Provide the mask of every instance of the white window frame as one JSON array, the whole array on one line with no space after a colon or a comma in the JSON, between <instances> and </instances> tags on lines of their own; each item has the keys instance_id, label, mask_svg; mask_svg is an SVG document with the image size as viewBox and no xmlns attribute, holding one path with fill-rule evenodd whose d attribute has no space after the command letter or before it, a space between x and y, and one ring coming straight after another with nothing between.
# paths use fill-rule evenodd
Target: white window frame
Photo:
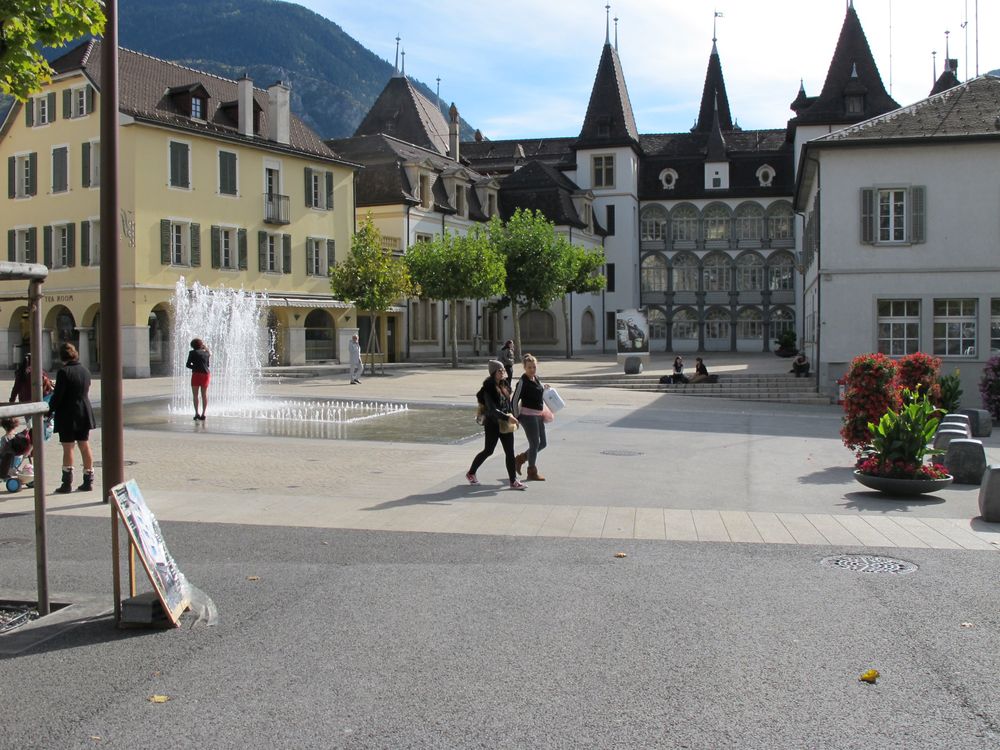
<instances>
[{"instance_id":1,"label":"white window frame","mask_svg":"<svg viewBox=\"0 0 1000 750\"><path fill-rule=\"evenodd\" d=\"M431 233L416 232L415 235L414 244L422 242L433 242L435 235Z\"/></svg>"},{"instance_id":2,"label":"white window frame","mask_svg":"<svg viewBox=\"0 0 1000 750\"><path fill-rule=\"evenodd\" d=\"M23 263L27 263L28 242L29 232L33 227L29 225L12 228L15 233L15 262Z\"/></svg>"},{"instance_id":3,"label":"white window frame","mask_svg":"<svg viewBox=\"0 0 1000 750\"><path fill-rule=\"evenodd\" d=\"M667 291L669 270L666 260L661 255L648 255L641 260L640 267L640 291L656 293Z\"/></svg>"},{"instance_id":4,"label":"white window frame","mask_svg":"<svg viewBox=\"0 0 1000 750\"><path fill-rule=\"evenodd\" d=\"M894 357L914 353L920 350L920 314L921 300L910 298L906 299L876 299L876 351ZM880 306L889 304L888 314L881 312ZM882 326L888 326L887 335L883 335ZM916 326L914 335L910 335L912 326ZM896 342L901 342L901 346L895 346ZM913 305L913 309L908 309L909 305Z\"/></svg>"},{"instance_id":5,"label":"white window frame","mask_svg":"<svg viewBox=\"0 0 1000 750\"><path fill-rule=\"evenodd\" d=\"M219 262L220 270L225 270L234 271L239 269L239 227L235 225L219 225ZM226 247L228 243L229 262L226 261Z\"/></svg>"},{"instance_id":6,"label":"white window frame","mask_svg":"<svg viewBox=\"0 0 1000 750\"><path fill-rule=\"evenodd\" d=\"M329 265L329 261L326 257L327 253L327 245L329 238L309 237L306 241L306 252L307 268L306 272L308 276L326 276Z\"/></svg>"},{"instance_id":7,"label":"white window frame","mask_svg":"<svg viewBox=\"0 0 1000 750\"><path fill-rule=\"evenodd\" d=\"M766 265L767 271L767 288L771 291L793 291L795 287L795 268L794 263L787 255L783 255L774 262L767 261Z\"/></svg>"},{"instance_id":8,"label":"white window frame","mask_svg":"<svg viewBox=\"0 0 1000 750\"><path fill-rule=\"evenodd\" d=\"M673 341L684 340L698 340L698 321L695 313L691 309L683 308L674 313L673 319L671 323L671 333Z\"/></svg>"},{"instance_id":9,"label":"white window frame","mask_svg":"<svg viewBox=\"0 0 1000 750\"><path fill-rule=\"evenodd\" d=\"M83 86L71 88L71 118L76 119L86 117L89 113L87 110L87 94L88 86Z\"/></svg>"},{"instance_id":10,"label":"white window frame","mask_svg":"<svg viewBox=\"0 0 1000 750\"><path fill-rule=\"evenodd\" d=\"M737 330L737 338L744 340L762 340L764 327L763 322L763 316L760 308L745 308L738 311L736 324Z\"/></svg>"},{"instance_id":11,"label":"white window frame","mask_svg":"<svg viewBox=\"0 0 1000 750\"><path fill-rule=\"evenodd\" d=\"M193 189L192 156L192 142L174 138L168 138L166 146L167 170L167 186L169 190L190 191ZM187 147L187 170L188 184L185 186L173 184L171 150L170 146L173 142Z\"/></svg>"},{"instance_id":12,"label":"white window frame","mask_svg":"<svg viewBox=\"0 0 1000 750\"><path fill-rule=\"evenodd\" d=\"M69 268L69 222L61 221L50 224L51 230L51 249L52 269L54 270Z\"/></svg>"},{"instance_id":13,"label":"white window frame","mask_svg":"<svg viewBox=\"0 0 1000 750\"><path fill-rule=\"evenodd\" d=\"M28 192L28 188L31 176L30 171L30 157L32 152L26 152L14 155L15 161L15 199L24 199L32 197ZM37 174L34 175L37 189ZM37 157L36 159L36 171L37 169Z\"/></svg>"},{"instance_id":14,"label":"white window frame","mask_svg":"<svg viewBox=\"0 0 1000 750\"><path fill-rule=\"evenodd\" d=\"M937 298L932 301L933 321L932 338L934 356L961 357L975 357L978 350L978 300L974 298ZM946 309L940 314L939 307L942 303Z\"/></svg>"},{"instance_id":15,"label":"white window frame","mask_svg":"<svg viewBox=\"0 0 1000 750\"><path fill-rule=\"evenodd\" d=\"M90 182L89 189L96 189L100 188L100 165L101 147L99 139L93 139L89 141L90 149L90 157L89 174Z\"/></svg>"},{"instance_id":16,"label":"white window frame","mask_svg":"<svg viewBox=\"0 0 1000 750\"><path fill-rule=\"evenodd\" d=\"M456 212L459 217L466 217L468 212L466 185L456 185L455 194L455 204Z\"/></svg>"},{"instance_id":17,"label":"white window frame","mask_svg":"<svg viewBox=\"0 0 1000 750\"><path fill-rule=\"evenodd\" d=\"M41 126L49 124L54 120L54 113L49 112L48 101L47 95L44 94L34 99L35 107L35 111L34 126Z\"/></svg>"},{"instance_id":18,"label":"white window frame","mask_svg":"<svg viewBox=\"0 0 1000 750\"><path fill-rule=\"evenodd\" d=\"M874 200L876 244L905 244L909 242L908 231L908 223L910 207L909 187L883 187L875 189ZM889 197L889 205L891 209L886 216L889 220L883 237L883 196ZM902 195L902 215L898 217L894 208L897 204L895 194Z\"/></svg>"},{"instance_id":19,"label":"white window frame","mask_svg":"<svg viewBox=\"0 0 1000 750\"><path fill-rule=\"evenodd\" d=\"M265 273L282 273L282 267L283 233L267 233L266 258Z\"/></svg>"},{"instance_id":20,"label":"white window frame","mask_svg":"<svg viewBox=\"0 0 1000 750\"><path fill-rule=\"evenodd\" d=\"M216 178L217 194L222 197L227 198L240 198L239 183L240 163L239 154L236 150L225 148L218 148L216 156ZM235 159L235 181L236 193L226 193L221 190L221 154L225 152L234 155Z\"/></svg>"},{"instance_id":21,"label":"white window frame","mask_svg":"<svg viewBox=\"0 0 1000 750\"><path fill-rule=\"evenodd\" d=\"M591 156L592 161L591 164L592 188L613 189L615 186L615 154L600 154Z\"/></svg>"},{"instance_id":22,"label":"white window frame","mask_svg":"<svg viewBox=\"0 0 1000 750\"><path fill-rule=\"evenodd\" d=\"M207 105L207 100L199 96L191 96L190 103L191 118L202 122L206 121ZM197 102L197 107L200 111L196 114L196 104Z\"/></svg>"},{"instance_id":23,"label":"white window frame","mask_svg":"<svg viewBox=\"0 0 1000 750\"><path fill-rule=\"evenodd\" d=\"M763 291L766 276L765 269L765 264L762 258L754 253L738 258L735 265L736 281L736 291Z\"/></svg>"},{"instance_id":24,"label":"white window frame","mask_svg":"<svg viewBox=\"0 0 1000 750\"><path fill-rule=\"evenodd\" d=\"M191 263L191 221L170 219L170 265L176 267L190 267Z\"/></svg>"}]
</instances>

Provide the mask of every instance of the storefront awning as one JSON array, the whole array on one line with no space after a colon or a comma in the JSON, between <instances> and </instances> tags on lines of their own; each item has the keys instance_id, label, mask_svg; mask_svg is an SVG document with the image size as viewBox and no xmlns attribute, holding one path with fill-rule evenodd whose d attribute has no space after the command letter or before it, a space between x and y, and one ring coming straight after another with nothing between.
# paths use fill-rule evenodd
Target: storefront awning
<instances>
[{"instance_id":1,"label":"storefront awning","mask_svg":"<svg viewBox=\"0 0 1000 750\"><path fill-rule=\"evenodd\" d=\"M354 305L337 299L325 297L300 297L273 295L261 299L261 304L268 307L282 307L306 309L352 309ZM400 313L405 312L405 307L393 306L386 311L393 313Z\"/></svg>"}]
</instances>

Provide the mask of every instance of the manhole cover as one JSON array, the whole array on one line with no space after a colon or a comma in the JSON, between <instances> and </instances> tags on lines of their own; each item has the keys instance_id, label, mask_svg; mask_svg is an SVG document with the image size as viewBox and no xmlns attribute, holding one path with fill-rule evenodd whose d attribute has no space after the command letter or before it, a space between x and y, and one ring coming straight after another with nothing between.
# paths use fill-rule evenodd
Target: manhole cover
<instances>
[{"instance_id":1,"label":"manhole cover","mask_svg":"<svg viewBox=\"0 0 1000 750\"><path fill-rule=\"evenodd\" d=\"M887 557L855 554L825 557L820 561L823 566L856 572L867 573L879 573L899 575L915 572L919 567L915 564L902 560Z\"/></svg>"},{"instance_id":2,"label":"manhole cover","mask_svg":"<svg viewBox=\"0 0 1000 750\"><path fill-rule=\"evenodd\" d=\"M643 452L638 451L624 450L603 450L600 452L604 455L615 456L638 456L643 455Z\"/></svg>"}]
</instances>

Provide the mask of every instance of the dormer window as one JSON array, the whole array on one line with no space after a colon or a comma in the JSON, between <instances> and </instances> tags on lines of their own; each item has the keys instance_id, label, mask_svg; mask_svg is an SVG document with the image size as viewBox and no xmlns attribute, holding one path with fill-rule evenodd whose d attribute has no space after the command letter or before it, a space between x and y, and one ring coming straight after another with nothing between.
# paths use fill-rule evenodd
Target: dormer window
<instances>
[{"instance_id":1,"label":"dormer window","mask_svg":"<svg viewBox=\"0 0 1000 750\"><path fill-rule=\"evenodd\" d=\"M676 171L670 168L668 168L661 171L659 175L659 179L665 191L666 190L673 190L675 187L678 179L678 175Z\"/></svg>"},{"instance_id":2,"label":"dormer window","mask_svg":"<svg viewBox=\"0 0 1000 750\"><path fill-rule=\"evenodd\" d=\"M852 94L845 96L845 110L847 115L860 115L864 113L864 96L861 95Z\"/></svg>"},{"instance_id":3,"label":"dormer window","mask_svg":"<svg viewBox=\"0 0 1000 750\"><path fill-rule=\"evenodd\" d=\"M496 197L494 193L491 192L487 194L487 217L492 218L496 213Z\"/></svg>"},{"instance_id":4,"label":"dormer window","mask_svg":"<svg viewBox=\"0 0 1000 750\"><path fill-rule=\"evenodd\" d=\"M431 192L431 185L429 176L425 174L421 174L419 178L419 193L417 197L419 198L422 208L427 209L431 209L433 202Z\"/></svg>"},{"instance_id":5,"label":"dormer window","mask_svg":"<svg viewBox=\"0 0 1000 750\"><path fill-rule=\"evenodd\" d=\"M190 115L192 119L205 120L205 99L195 96L191 98Z\"/></svg>"},{"instance_id":6,"label":"dormer window","mask_svg":"<svg viewBox=\"0 0 1000 750\"><path fill-rule=\"evenodd\" d=\"M600 116L597 121L597 133L598 137L604 137L602 138L610 137L611 133L611 119L607 116Z\"/></svg>"},{"instance_id":7,"label":"dormer window","mask_svg":"<svg viewBox=\"0 0 1000 750\"><path fill-rule=\"evenodd\" d=\"M466 187L459 184L456 188L455 198L456 196L455 205L456 211L458 215L463 217L467 214L466 205Z\"/></svg>"},{"instance_id":8,"label":"dormer window","mask_svg":"<svg viewBox=\"0 0 1000 750\"><path fill-rule=\"evenodd\" d=\"M769 187L772 185L775 174L774 169L769 165L764 164L755 173L761 187Z\"/></svg>"},{"instance_id":9,"label":"dormer window","mask_svg":"<svg viewBox=\"0 0 1000 750\"><path fill-rule=\"evenodd\" d=\"M177 111L181 114L197 120L207 120L207 108L209 95L207 89L199 82L186 85L173 87L167 90L166 94L171 100Z\"/></svg>"}]
</instances>

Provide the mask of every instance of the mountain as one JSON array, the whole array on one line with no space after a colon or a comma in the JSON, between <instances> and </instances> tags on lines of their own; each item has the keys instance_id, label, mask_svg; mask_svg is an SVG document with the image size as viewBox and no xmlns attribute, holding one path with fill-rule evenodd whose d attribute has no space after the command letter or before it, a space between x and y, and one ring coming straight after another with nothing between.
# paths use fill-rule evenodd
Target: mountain
<instances>
[{"instance_id":1,"label":"mountain","mask_svg":"<svg viewBox=\"0 0 1000 750\"><path fill-rule=\"evenodd\" d=\"M292 110L324 138L350 137L393 73L393 65L361 45L335 23L297 4L270 0L119 0L119 41L123 47L236 80L246 72L260 88L280 79L290 86ZM411 77L413 84L432 101L436 99L434 91ZM473 128L462 121L462 139L472 138ZM65 48L47 54L50 59L64 53ZM441 108L446 120L449 102L443 102ZM0 102L0 113L7 109Z\"/></svg>"}]
</instances>

